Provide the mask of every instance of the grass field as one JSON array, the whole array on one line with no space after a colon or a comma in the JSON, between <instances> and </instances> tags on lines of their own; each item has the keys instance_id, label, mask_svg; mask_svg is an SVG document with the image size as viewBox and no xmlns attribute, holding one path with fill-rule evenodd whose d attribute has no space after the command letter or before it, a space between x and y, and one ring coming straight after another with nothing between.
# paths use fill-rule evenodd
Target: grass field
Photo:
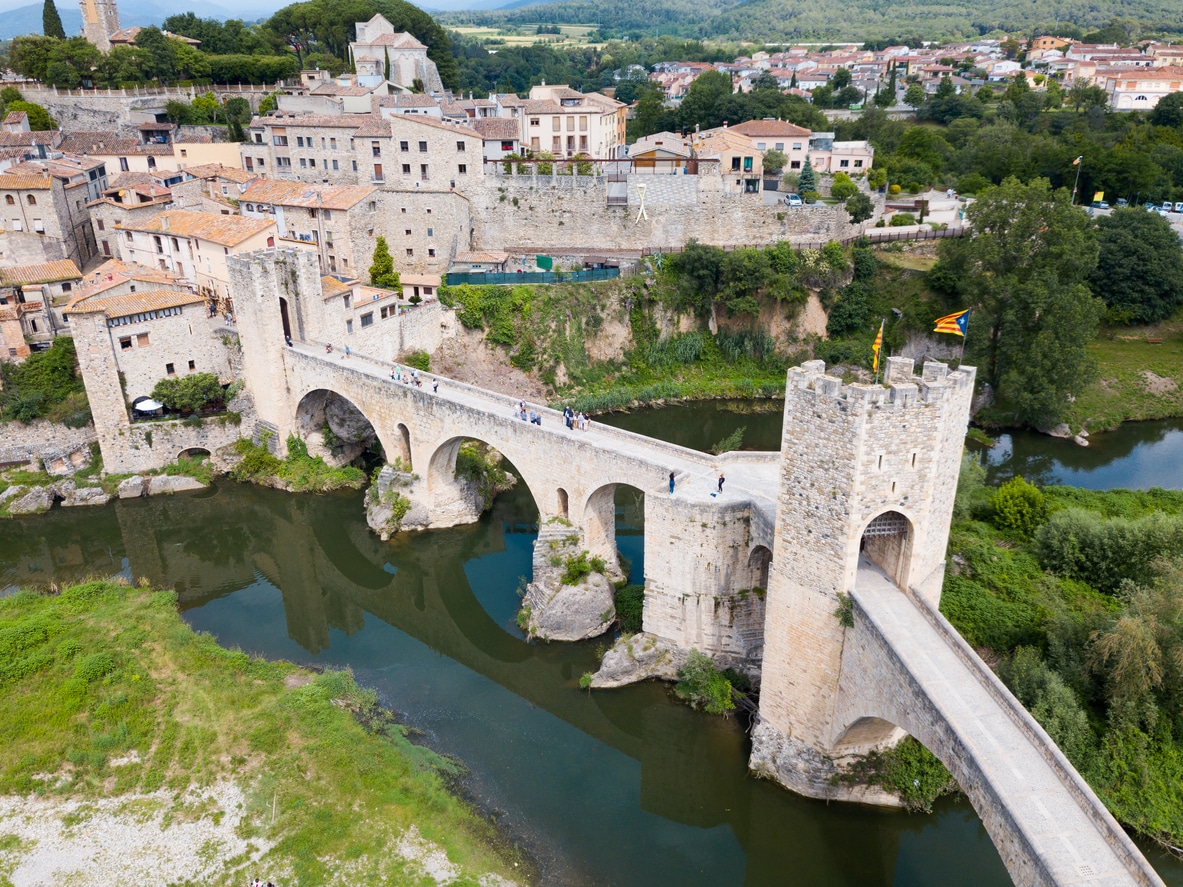
<instances>
[{"instance_id":1,"label":"grass field","mask_svg":"<svg viewBox=\"0 0 1183 887\"><path fill-rule=\"evenodd\" d=\"M526 23L518 26L502 28L472 25L450 26L448 30L454 31L468 38L475 39L487 47L495 49L499 46L520 46L544 43L556 46L594 46L603 45L589 42L589 35L598 30L598 26L594 24L559 25L562 34L536 34L537 27L550 23Z\"/></svg>"},{"instance_id":2,"label":"grass field","mask_svg":"<svg viewBox=\"0 0 1183 887\"><path fill-rule=\"evenodd\" d=\"M1089 353L1098 363L1098 376L1072 404L1066 421L1075 429L1083 427L1096 431L1114 427L1124 421L1168 418L1183 415L1183 322L1176 321L1145 328L1125 328L1105 332L1089 346Z\"/></svg>"},{"instance_id":3,"label":"grass field","mask_svg":"<svg viewBox=\"0 0 1183 887\"><path fill-rule=\"evenodd\" d=\"M31 795L48 805L73 803L65 837L115 797L123 810L163 813L163 844L180 838L172 823L240 816L234 837L253 850L222 858L216 845L206 848L205 875L185 883L240 884L261 871L282 884L427 884L421 865L404 851L408 835L446 855L459 878L452 883L476 884L480 873L513 871L511 852L499 850L495 830L449 790L449 778L459 766L406 740L405 732L377 706L373 693L359 689L347 671L314 675L288 663L272 663L219 647L210 636L194 634L178 615L174 594L93 581L50 596L26 591L0 601L0 805ZM17 823L0 820L1 862L11 870L31 841L12 834ZM208 800L194 804L194 793L231 785L241 794L239 809L227 810Z\"/></svg>"}]
</instances>

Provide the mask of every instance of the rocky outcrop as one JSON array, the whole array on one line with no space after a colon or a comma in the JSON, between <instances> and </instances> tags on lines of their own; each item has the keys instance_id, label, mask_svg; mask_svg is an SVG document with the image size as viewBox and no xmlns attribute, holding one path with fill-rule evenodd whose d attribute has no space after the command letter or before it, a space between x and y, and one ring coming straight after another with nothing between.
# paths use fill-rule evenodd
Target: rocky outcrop
<instances>
[{"instance_id":1,"label":"rocky outcrop","mask_svg":"<svg viewBox=\"0 0 1183 887\"><path fill-rule=\"evenodd\" d=\"M54 500L54 489L49 486L41 486L30 489L18 498L11 500L7 508L10 514L19 515L40 514L49 510Z\"/></svg>"},{"instance_id":2,"label":"rocky outcrop","mask_svg":"<svg viewBox=\"0 0 1183 887\"><path fill-rule=\"evenodd\" d=\"M147 479L148 484L147 495L158 495L203 489L207 486L192 477L180 475L159 475Z\"/></svg>"},{"instance_id":3,"label":"rocky outcrop","mask_svg":"<svg viewBox=\"0 0 1183 887\"><path fill-rule=\"evenodd\" d=\"M133 475L120 482L117 488L117 494L120 499L136 498L144 495L147 486L145 477L138 475Z\"/></svg>"},{"instance_id":4,"label":"rocky outcrop","mask_svg":"<svg viewBox=\"0 0 1183 887\"><path fill-rule=\"evenodd\" d=\"M615 619L614 586L603 571L571 569L573 563L587 564L589 560L580 530L560 519L552 519L540 526L534 550L533 567L534 580L527 586L519 621L528 636L549 640L576 641L595 637L607 631ZM585 573L572 581L572 573Z\"/></svg>"},{"instance_id":5,"label":"rocky outcrop","mask_svg":"<svg viewBox=\"0 0 1183 887\"><path fill-rule=\"evenodd\" d=\"M689 652L651 634L643 633L635 635L621 637L612 648L604 654L600 668L592 678L591 688L614 688L653 678L672 681L677 680L678 672L685 664Z\"/></svg>"},{"instance_id":6,"label":"rocky outcrop","mask_svg":"<svg viewBox=\"0 0 1183 887\"><path fill-rule=\"evenodd\" d=\"M365 500L367 525L384 541L388 541L392 535L406 529L425 529L431 525L431 515L425 505L413 498L416 494L421 498L425 491L421 480L413 473L396 470L392 465L386 465L381 470L377 478L367 490Z\"/></svg>"},{"instance_id":7,"label":"rocky outcrop","mask_svg":"<svg viewBox=\"0 0 1183 887\"><path fill-rule=\"evenodd\" d=\"M104 505L110 501L111 496L99 487L83 487L72 489L68 494L63 496L62 507L70 507L92 505Z\"/></svg>"}]
</instances>

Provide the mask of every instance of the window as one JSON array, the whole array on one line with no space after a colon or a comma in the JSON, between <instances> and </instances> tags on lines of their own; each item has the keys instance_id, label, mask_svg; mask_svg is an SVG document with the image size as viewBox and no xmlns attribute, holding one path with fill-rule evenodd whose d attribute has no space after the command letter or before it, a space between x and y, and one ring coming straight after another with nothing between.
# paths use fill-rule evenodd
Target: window
<instances>
[{"instance_id":1,"label":"window","mask_svg":"<svg viewBox=\"0 0 1183 887\"><path fill-rule=\"evenodd\" d=\"M567 120L566 128L571 131L575 130L575 116L569 116L565 119Z\"/></svg>"},{"instance_id":2,"label":"window","mask_svg":"<svg viewBox=\"0 0 1183 887\"><path fill-rule=\"evenodd\" d=\"M413 249L411 248L407 248L406 251L406 256L409 257L413 257Z\"/></svg>"},{"instance_id":3,"label":"window","mask_svg":"<svg viewBox=\"0 0 1183 887\"><path fill-rule=\"evenodd\" d=\"M72 292L72 284L67 282L62 284L61 288L63 292Z\"/></svg>"},{"instance_id":4,"label":"window","mask_svg":"<svg viewBox=\"0 0 1183 887\"><path fill-rule=\"evenodd\" d=\"M458 164L458 174L463 175L467 173L467 164Z\"/></svg>"},{"instance_id":5,"label":"window","mask_svg":"<svg viewBox=\"0 0 1183 887\"><path fill-rule=\"evenodd\" d=\"M764 142L758 142L756 145L757 149L763 151L766 149L766 143Z\"/></svg>"},{"instance_id":6,"label":"window","mask_svg":"<svg viewBox=\"0 0 1183 887\"><path fill-rule=\"evenodd\" d=\"M409 152L409 141L405 140L401 140L399 143L401 152Z\"/></svg>"},{"instance_id":7,"label":"window","mask_svg":"<svg viewBox=\"0 0 1183 887\"><path fill-rule=\"evenodd\" d=\"M306 159L304 158L300 158L299 160L299 164L301 168L306 168Z\"/></svg>"},{"instance_id":8,"label":"window","mask_svg":"<svg viewBox=\"0 0 1183 887\"><path fill-rule=\"evenodd\" d=\"M304 147L304 139L302 136L298 136L297 139L297 146L300 147Z\"/></svg>"},{"instance_id":9,"label":"window","mask_svg":"<svg viewBox=\"0 0 1183 887\"><path fill-rule=\"evenodd\" d=\"M44 234L45 230L43 221L36 217L33 221L33 230L37 233Z\"/></svg>"},{"instance_id":10,"label":"window","mask_svg":"<svg viewBox=\"0 0 1183 887\"><path fill-rule=\"evenodd\" d=\"M428 251L428 256L431 257L435 257L437 251L433 248L429 248Z\"/></svg>"},{"instance_id":11,"label":"window","mask_svg":"<svg viewBox=\"0 0 1183 887\"><path fill-rule=\"evenodd\" d=\"M278 168L285 169L291 169L291 159L287 157L276 157L276 164Z\"/></svg>"},{"instance_id":12,"label":"window","mask_svg":"<svg viewBox=\"0 0 1183 887\"><path fill-rule=\"evenodd\" d=\"M840 166L841 168L845 168L849 167L849 160L847 159L844 159L840 160Z\"/></svg>"},{"instance_id":13,"label":"window","mask_svg":"<svg viewBox=\"0 0 1183 887\"><path fill-rule=\"evenodd\" d=\"M530 126L540 126L540 118L530 118L529 123Z\"/></svg>"},{"instance_id":14,"label":"window","mask_svg":"<svg viewBox=\"0 0 1183 887\"><path fill-rule=\"evenodd\" d=\"M15 205L15 200L12 194L8 194L6 197L6 205Z\"/></svg>"},{"instance_id":15,"label":"window","mask_svg":"<svg viewBox=\"0 0 1183 887\"><path fill-rule=\"evenodd\" d=\"M732 157L731 169L734 171L738 171L740 169L741 159L737 156Z\"/></svg>"},{"instance_id":16,"label":"window","mask_svg":"<svg viewBox=\"0 0 1183 887\"><path fill-rule=\"evenodd\" d=\"M163 242L160 236L156 235L152 235L156 253L163 253Z\"/></svg>"},{"instance_id":17,"label":"window","mask_svg":"<svg viewBox=\"0 0 1183 887\"><path fill-rule=\"evenodd\" d=\"M332 169L335 171L339 169L338 160L333 158L332 163Z\"/></svg>"},{"instance_id":18,"label":"window","mask_svg":"<svg viewBox=\"0 0 1183 887\"><path fill-rule=\"evenodd\" d=\"M288 141L286 135L273 135L273 146L288 146Z\"/></svg>"},{"instance_id":19,"label":"window","mask_svg":"<svg viewBox=\"0 0 1183 887\"><path fill-rule=\"evenodd\" d=\"M132 342L130 337L122 337L119 339L119 343L121 350L130 350L132 347Z\"/></svg>"},{"instance_id":20,"label":"window","mask_svg":"<svg viewBox=\"0 0 1183 887\"><path fill-rule=\"evenodd\" d=\"M129 170L128 160L124 157L119 158L120 167L121 171L125 172Z\"/></svg>"},{"instance_id":21,"label":"window","mask_svg":"<svg viewBox=\"0 0 1183 887\"><path fill-rule=\"evenodd\" d=\"M326 147L326 139L325 137L321 137L321 143L322 149Z\"/></svg>"},{"instance_id":22,"label":"window","mask_svg":"<svg viewBox=\"0 0 1183 887\"><path fill-rule=\"evenodd\" d=\"M368 313L361 315L360 322L361 320L361 326L364 328L372 325L374 321L374 317L373 312L368 312Z\"/></svg>"},{"instance_id":23,"label":"window","mask_svg":"<svg viewBox=\"0 0 1183 887\"><path fill-rule=\"evenodd\" d=\"M750 172L753 168L753 158L749 156L743 157L743 168L745 172Z\"/></svg>"},{"instance_id":24,"label":"window","mask_svg":"<svg viewBox=\"0 0 1183 887\"><path fill-rule=\"evenodd\" d=\"M422 153L427 153L428 149L428 145L427 141L420 140L418 144L419 152Z\"/></svg>"},{"instance_id":25,"label":"window","mask_svg":"<svg viewBox=\"0 0 1183 887\"><path fill-rule=\"evenodd\" d=\"M353 160L352 163L352 171L356 172L357 170L358 172L358 164L357 160Z\"/></svg>"},{"instance_id":26,"label":"window","mask_svg":"<svg viewBox=\"0 0 1183 887\"><path fill-rule=\"evenodd\" d=\"M336 150L337 146L337 141L334 137L329 139L330 147L332 150Z\"/></svg>"},{"instance_id":27,"label":"window","mask_svg":"<svg viewBox=\"0 0 1183 887\"><path fill-rule=\"evenodd\" d=\"M383 169L382 164L374 164L373 169L373 177L374 181L380 182L384 181Z\"/></svg>"},{"instance_id":28,"label":"window","mask_svg":"<svg viewBox=\"0 0 1183 887\"><path fill-rule=\"evenodd\" d=\"M401 171L403 175L411 175L411 168L410 164L402 164Z\"/></svg>"},{"instance_id":29,"label":"window","mask_svg":"<svg viewBox=\"0 0 1183 887\"><path fill-rule=\"evenodd\" d=\"M98 231L105 231L105 224L103 219L96 220Z\"/></svg>"},{"instance_id":30,"label":"window","mask_svg":"<svg viewBox=\"0 0 1183 887\"><path fill-rule=\"evenodd\" d=\"M149 344L149 333L139 333L136 337L136 347L147 347ZM145 320L149 318L141 318Z\"/></svg>"},{"instance_id":31,"label":"window","mask_svg":"<svg viewBox=\"0 0 1183 887\"><path fill-rule=\"evenodd\" d=\"M156 161L154 156L148 156L147 161L147 165L150 170L156 168Z\"/></svg>"},{"instance_id":32,"label":"window","mask_svg":"<svg viewBox=\"0 0 1183 887\"><path fill-rule=\"evenodd\" d=\"M466 151L466 145L464 141L457 141L456 146L457 152L462 153Z\"/></svg>"},{"instance_id":33,"label":"window","mask_svg":"<svg viewBox=\"0 0 1183 887\"><path fill-rule=\"evenodd\" d=\"M346 331L351 334L353 331L353 321L350 319L346 321Z\"/></svg>"},{"instance_id":34,"label":"window","mask_svg":"<svg viewBox=\"0 0 1183 887\"><path fill-rule=\"evenodd\" d=\"M799 143L793 143L793 150L798 151L802 150L802 143L798 142Z\"/></svg>"},{"instance_id":35,"label":"window","mask_svg":"<svg viewBox=\"0 0 1183 887\"><path fill-rule=\"evenodd\" d=\"M256 132L253 135L253 141L257 144L261 144L263 140L262 133Z\"/></svg>"},{"instance_id":36,"label":"window","mask_svg":"<svg viewBox=\"0 0 1183 887\"><path fill-rule=\"evenodd\" d=\"M27 195L27 205L36 205L36 199L34 195L30 194L31 195Z\"/></svg>"},{"instance_id":37,"label":"window","mask_svg":"<svg viewBox=\"0 0 1183 887\"><path fill-rule=\"evenodd\" d=\"M172 250L179 253L179 244L177 238L173 237L170 238L171 242Z\"/></svg>"},{"instance_id":38,"label":"window","mask_svg":"<svg viewBox=\"0 0 1183 887\"><path fill-rule=\"evenodd\" d=\"M195 361L193 360L189 360L188 363L188 369L191 371L195 370Z\"/></svg>"},{"instance_id":39,"label":"window","mask_svg":"<svg viewBox=\"0 0 1183 887\"><path fill-rule=\"evenodd\" d=\"M173 363L167 363L165 368L167 375L171 375L175 374L175 368Z\"/></svg>"},{"instance_id":40,"label":"window","mask_svg":"<svg viewBox=\"0 0 1183 887\"><path fill-rule=\"evenodd\" d=\"M371 142L371 148L372 156L377 157L381 156L380 146L380 142L376 141Z\"/></svg>"},{"instance_id":41,"label":"window","mask_svg":"<svg viewBox=\"0 0 1183 887\"><path fill-rule=\"evenodd\" d=\"M187 157L187 149L182 148L181 150L180 148L180 153L182 157Z\"/></svg>"},{"instance_id":42,"label":"window","mask_svg":"<svg viewBox=\"0 0 1183 887\"><path fill-rule=\"evenodd\" d=\"M430 237L434 236L434 233L433 228L429 227L427 229L427 236Z\"/></svg>"},{"instance_id":43,"label":"window","mask_svg":"<svg viewBox=\"0 0 1183 887\"><path fill-rule=\"evenodd\" d=\"M790 161L790 169L801 169L801 162L797 160Z\"/></svg>"},{"instance_id":44,"label":"window","mask_svg":"<svg viewBox=\"0 0 1183 887\"><path fill-rule=\"evenodd\" d=\"M376 210L376 201L371 200L368 204L368 209L372 212ZM404 211L405 213L405 208Z\"/></svg>"},{"instance_id":45,"label":"window","mask_svg":"<svg viewBox=\"0 0 1183 887\"><path fill-rule=\"evenodd\" d=\"M274 236L268 236L266 244L269 247L275 247L275 240Z\"/></svg>"},{"instance_id":46,"label":"window","mask_svg":"<svg viewBox=\"0 0 1183 887\"><path fill-rule=\"evenodd\" d=\"M125 238L128 243L131 243L133 240L133 236L131 232L129 231L130 232L125 232Z\"/></svg>"},{"instance_id":47,"label":"window","mask_svg":"<svg viewBox=\"0 0 1183 887\"><path fill-rule=\"evenodd\" d=\"M420 164L420 175L421 179L425 181L429 179L428 170L428 164Z\"/></svg>"},{"instance_id":48,"label":"window","mask_svg":"<svg viewBox=\"0 0 1183 887\"><path fill-rule=\"evenodd\" d=\"M404 233L406 237L408 237L412 236L412 230L410 229L405 229Z\"/></svg>"},{"instance_id":49,"label":"window","mask_svg":"<svg viewBox=\"0 0 1183 887\"><path fill-rule=\"evenodd\" d=\"M854 167L856 168L860 168L864 165L862 160L855 160L854 163Z\"/></svg>"},{"instance_id":50,"label":"window","mask_svg":"<svg viewBox=\"0 0 1183 887\"><path fill-rule=\"evenodd\" d=\"M501 141L501 150L504 151L511 152L515 150L514 141Z\"/></svg>"},{"instance_id":51,"label":"window","mask_svg":"<svg viewBox=\"0 0 1183 887\"><path fill-rule=\"evenodd\" d=\"M784 147L784 143L775 143L774 148L775 146L775 150L782 151L783 153Z\"/></svg>"}]
</instances>

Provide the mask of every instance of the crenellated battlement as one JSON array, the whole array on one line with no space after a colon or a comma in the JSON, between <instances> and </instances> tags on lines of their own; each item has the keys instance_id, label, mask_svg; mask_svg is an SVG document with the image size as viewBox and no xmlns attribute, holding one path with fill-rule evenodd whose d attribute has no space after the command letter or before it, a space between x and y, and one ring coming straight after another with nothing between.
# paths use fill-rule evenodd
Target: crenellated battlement
<instances>
[{"instance_id":1,"label":"crenellated battlement","mask_svg":"<svg viewBox=\"0 0 1183 887\"><path fill-rule=\"evenodd\" d=\"M844 383L840 378L825 375L825 363L821 360L811 360L788 370L786 392L812 392L818 400L841 400L857 407L904 408L922 404L936 405L948 401L953 393L972 392L977 368L964 366L952 371L946 364L936 361L925 361L920 375L915 374L913 358L889 357L886 362L883 384Z\"/></svg>"}]
</instances>

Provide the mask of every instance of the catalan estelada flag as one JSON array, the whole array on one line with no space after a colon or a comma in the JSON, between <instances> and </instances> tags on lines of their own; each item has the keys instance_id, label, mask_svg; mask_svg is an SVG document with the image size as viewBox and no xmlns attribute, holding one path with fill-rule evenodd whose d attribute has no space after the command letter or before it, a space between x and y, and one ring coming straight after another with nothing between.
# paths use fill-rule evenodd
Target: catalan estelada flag
<instances>
[{"instance_id":1,"label":"catalan estelada flag","mask_svg":"<svg viewBox=\"0 0 1183 887\"><path fill-rule=\"evenodd\" d=\"M881 326L872 347L873 353L873 372L877 374L879 365L879 359L883 341L884 323L886 321L881 321Z\"/></svg>"},{"instance_id":2,"label":"catalan estelada flag","mask_svg":"<svg viewBox=\"0 0 1183 887\"><path fill-rule=\"evenodd\" d=\"M960 312L947 315L938 319L935 324L934 332L947 333L960 336L964 338L967 330L970 311L971 310L967 309Z\"/></svg>"}]
</instances>

